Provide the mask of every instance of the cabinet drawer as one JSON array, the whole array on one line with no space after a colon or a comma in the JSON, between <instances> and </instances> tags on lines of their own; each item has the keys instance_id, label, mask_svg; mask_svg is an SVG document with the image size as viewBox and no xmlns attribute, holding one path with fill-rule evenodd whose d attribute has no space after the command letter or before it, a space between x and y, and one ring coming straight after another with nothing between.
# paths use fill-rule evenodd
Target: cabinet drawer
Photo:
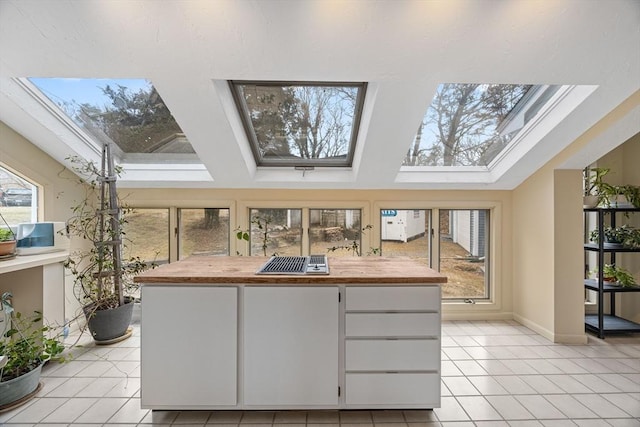
<instances>
[{"instance_id":1,"label":"cabinet drawer","mask_svg":"<svg viewBox=\"0 0 640 427\"><path fill-rule=\"evenodd\" d=\"M440 337L440 317L439 313L346 313L346 337Z\"/></svg>"},{"instance_id":2,"label":"cabinet drawer","mask_svg":"<svg viewBox=\"0 0 640 427\"><path fill-rule=\"evenodd\" d=\"M409 405L422 408L433 408L440 407L440 374L422 373L375 373L371 374L346 374L346 405Z\"/></svg>"},{"instance_id":3,"label":"cabinet drawer","mask_svg":"<svg viewBox=\"0 0 640 427\"><path fill-rule=\"evenodd\" d=\"M439 286L432 286L426 287L416 286L414 287L402 286L396 287L346 287L346 311L380 311L403 310L426 311L440 311L440 290Z\"/></svg>"},{"instance_id":4,"label":"cabinet drawer","mask_svg":"<svg viewBox=\"0 0 640 427\"><path fill-rule=\"evenodd\" d=\"M346 340L346 371L352 371L440 371L440 340L432 339L428 340Z\"/></svg>"}]
</instances>

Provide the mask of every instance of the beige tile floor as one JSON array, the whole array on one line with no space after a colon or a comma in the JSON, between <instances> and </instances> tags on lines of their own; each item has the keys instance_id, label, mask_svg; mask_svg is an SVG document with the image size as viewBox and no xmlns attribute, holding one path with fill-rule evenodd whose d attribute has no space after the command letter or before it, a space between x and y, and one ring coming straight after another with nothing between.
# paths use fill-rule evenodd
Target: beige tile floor
<instances>
[{"instance_id":1,"label":"beige tile floor","mask_svg":"<svg viewBox=\"0 0 640 427\"><path fill-rule=\"evenodd\" d=\"M310 426L321 427L345 426L350 427L424 427L428 426L461 427L475 426L490 427L640 426L640 336L608 337L603 341L590 336L588 345L564 345L554 344L514 321L449 321L442 325L442 406L432 411L318 411L299 412L170 411L140 410L140 339L138 326L134 324L134 337L111 346L95 347L89 337L81 337L87 348L75 349L76 357L72 362L62 365L47 365L43 374L44 386L38 396L26 404L9 412L0 413L0 424L8 427L27 426L82 426L115 425L123 426L180 425L227 427L256 427L282 424L286 427Z\"/></svg>"}]
</instances>

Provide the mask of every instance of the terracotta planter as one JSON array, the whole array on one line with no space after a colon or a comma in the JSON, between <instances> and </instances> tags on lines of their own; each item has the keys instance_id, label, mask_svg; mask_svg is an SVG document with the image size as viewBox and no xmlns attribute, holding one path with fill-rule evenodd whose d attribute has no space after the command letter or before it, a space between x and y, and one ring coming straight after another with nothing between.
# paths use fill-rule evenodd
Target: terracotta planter
<instances>
[{"instance_id":1,"label":"terracotta planter","mask_svg":"<svg viewBox=\"0 0 640 427\"><path fill-rule=\"evenodd\" d=\"M12 255L14 255L16 251L16 240L12 240L8 241L1 241L0 244L0 257Z\"/></svg>"}]
</instances>

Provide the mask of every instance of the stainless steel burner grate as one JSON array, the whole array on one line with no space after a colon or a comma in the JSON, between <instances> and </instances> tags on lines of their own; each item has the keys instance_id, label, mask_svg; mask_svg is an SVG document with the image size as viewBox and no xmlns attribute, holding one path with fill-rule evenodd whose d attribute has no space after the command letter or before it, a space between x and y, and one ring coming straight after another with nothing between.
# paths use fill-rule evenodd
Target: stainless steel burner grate
<instances>
[{"instance_id":1,"label":"stainless steel burner grate","mask_svg":"<svg viewBox=\"0 0 640 427\"><path fill-rule=\"evenodd\" d=\"M329 274L327 259L325 255L312 255L310 256L275 256L269 259L255 274Z\"/></svg>"}]
</instances>

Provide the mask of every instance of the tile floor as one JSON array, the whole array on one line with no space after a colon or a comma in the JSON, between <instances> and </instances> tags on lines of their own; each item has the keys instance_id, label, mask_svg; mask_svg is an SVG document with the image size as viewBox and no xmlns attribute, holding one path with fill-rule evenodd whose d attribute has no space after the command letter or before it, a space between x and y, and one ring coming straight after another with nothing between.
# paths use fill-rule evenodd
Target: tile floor
<instances>
[{"instance_id":1,"label":"tile floor","mask_svg":"<svg viewBox=\"0 0 640 427\"><path fill-rule=\"evenodd\" d=\"M449 321L442 325L442 406L432 411L310 411L306 412L162 411L141 410L139 402L140 376L139 328L134 324L134 336L125 341L109 346L95 347L89 337L83 337L87 348L76 349L77 357L70 364L45 366L43 390L26 404L9 412L0 413L0 424L8 427L27 426L81 426L114 425L125 426L182 425L226 427L258 427L282 424L286 427L312 426L319 427L347 426L352 427L424 427L429 426L456 427L479 426L486 427L581 426L585 427L616 426L640 426L640 335L599 339L590 336L588 345L557 345L513 321Z\"/></svg>"}]
</instances>

